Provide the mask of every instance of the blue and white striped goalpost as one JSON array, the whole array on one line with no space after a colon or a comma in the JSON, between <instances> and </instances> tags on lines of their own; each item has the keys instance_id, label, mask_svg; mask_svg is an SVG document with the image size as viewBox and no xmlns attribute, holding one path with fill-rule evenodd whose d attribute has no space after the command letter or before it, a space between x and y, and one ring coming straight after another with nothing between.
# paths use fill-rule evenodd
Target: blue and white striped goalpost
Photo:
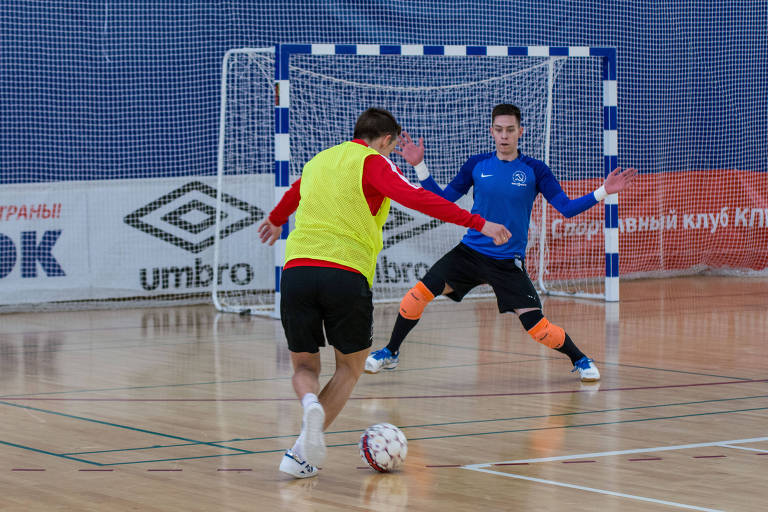
<instances>
[{"instance_id":1,"label":"blue and white striped goalpost","mask_svg":"<svg viewBox=\"0 0 768 512\"><path fill-rule=\"evenodd\" d=\"M538 57L597 57L602 59L603 101L603 148L605 176L618 165L616 52L614 48L600 47L500 46L452 45L334 44L283 44L275 47L275 177L275 202L279 201L290 185L289 163L291 158L290 145L289 114L291 95L290 57L297 55L355 55L378 56L392 55L403 56L523 56ZM619 289L618 194L611 194L605 200L605 294L589 295L609 301L619 301ZM288 229L286 224L275 247L275 316L279 316L280 288L280 278L283 266ZM570 293L550 291L540 282L544 293L574 295Z\"/></svg>"}]
</instances>

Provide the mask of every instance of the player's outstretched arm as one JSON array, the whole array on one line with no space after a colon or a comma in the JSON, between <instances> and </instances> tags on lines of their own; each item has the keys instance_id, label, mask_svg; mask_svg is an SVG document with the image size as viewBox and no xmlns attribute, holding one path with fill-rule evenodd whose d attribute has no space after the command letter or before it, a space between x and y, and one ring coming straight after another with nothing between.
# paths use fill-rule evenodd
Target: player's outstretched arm
<instances>
[{"instance_id":1,"label":"player's outstretched arm","mask_svg":"<svg viewBox=\"0 0 768 512\"><path fill-rule=\"evenodd\" d=\"M619 167L616 167L606 178L603 185L607 194L619 193L629 187L639 171L633 168L627 168L623 170Z\"/></svg>"},{"instance_id":2,"label":"player's outstretched arm","mask_svg":"<svg viewBox=\"0 0 768 512\"><path fill-rule=\"evenodd\" d=\"M392 151L400 155L411 165L415 167L416 166L423 161L425 151L423 137L419 138L418 145L414 143L407 131L403 130L398 142L401 149L396 148Z\"/></svg>"},{"instance_id":3,"label":"player's outstretched arm","mask_svg":"<svg viewBox=\"0 0 768 512\"><path fill-rule=\"evenodd\" d=\"M419 137L418 145L414 143L407 131L403 130L399 138L399 145L401 149L396 148L392 151L402 156L409 164L413 166L418 178L422 185L429 189L433 192L442 195L434 189L440 188L437 184L432 182L429 171L424 160L424 156L425 150L423 137ZM425 180L430 182L426 185L423 183Z\"/></svg>"},{"instance_id":4,"label":"player's outstretched arm","mask_svg":"<svg viewBox=\"0 0 768 512\"><path fill-rule=\"evenodd\" d=\"M407 162L413 166L422 187L427 190L449 201L454 202L466 193L466 191L462 192L453 189L450 184L444 188L437 184L431 176L424 159L424 146L423 137L419 138L418 145L414 143L409 134L404 130L399 139L400 150L394 148L393 152L402 155Z\"/></svg>"},{"instance_id":5,"label":"player's outstretched arm","mask_svg":"<svg viewBox=\"0 0 768 512\"><path fill-rule=\"evenodd\" d=\"M259 225L258 229L259 237L262 243L266 243L271 246L280 236L282 230L282 226L278 226L274 224L267 218Z\"/></svg>"},{"instance_id":6,"label":"player's outstretched arm","mask_svg":"<svg viewBox=\"0 0 768 512\"><path fill-rule=\"evenodd\" d=\"M594 191L576 199L569 199L550 171L541 173L540 178L537 184L545 198L566 218L570 218L594 206L604 199L609 194L617 193L628 188L638 172L635 168L628 168L622 171L621 168L615 168L608 176L600 187Z\"/></svg>"}]
</instances>

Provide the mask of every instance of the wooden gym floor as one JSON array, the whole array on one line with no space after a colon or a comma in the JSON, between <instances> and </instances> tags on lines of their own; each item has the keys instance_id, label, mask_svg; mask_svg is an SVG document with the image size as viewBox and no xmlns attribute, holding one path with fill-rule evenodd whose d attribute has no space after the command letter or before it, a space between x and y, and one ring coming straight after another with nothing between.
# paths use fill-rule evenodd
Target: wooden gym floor
<instances>
[{"instance_id":1,"label":"wooden gym floor","mask_svg":"<svg viewBox=\"0 0 768 512\"><path fill-rule=\"evenodd\" d=\"M768 459L768 278L697 277L622 282L620 305L549 297L543 306L549 319L565 328L579 347L597 361L603 380L593 385L579 383L566 357L532 342L513 315L499 315L494 301L434 302L404 345L399 369L361 377L349 403L327 434L328 460L317 478L296 481L276 470L280 458L300 430L300 406L292 392L290 362L279 321L218 314L209 306L97 311L10 314L0 315L0 488L0 511L58 510L225 511L312 510L444 511L449 510L624 511L645 510L763 510L768 499L765 475ZM378 475L361 463L356 445L362 429L380 421L399 425L409 439L409 456L402 472ZM385 345L398 305L376 305L374 348ZM324 380L334 370L331 349L323 350Z\"/></svg>"}]
</instances>

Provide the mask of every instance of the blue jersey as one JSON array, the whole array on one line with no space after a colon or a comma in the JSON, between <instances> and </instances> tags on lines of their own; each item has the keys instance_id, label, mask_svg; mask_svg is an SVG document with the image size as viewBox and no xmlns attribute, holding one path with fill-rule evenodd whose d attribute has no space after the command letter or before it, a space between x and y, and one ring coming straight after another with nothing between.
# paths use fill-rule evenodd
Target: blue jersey
<instances>
[{"instance_id":1,"label":"blue jersey","mask_svg":"<svg viewBox=\"0 0 768 512\"><path fill-rule=\"evenodd\" d=\"M456 201L473 187L474 204L471 211L490 221L502 224L508 228L512 235L508 242L500 246L494 245L493 240L470 228L463 238L462 243L483 254L495 259L524 258L527 246L531 211L535 199L539 191L564 217L571 217L597 204L593 192L574 200L569 199L549 168L545 163L522 154L513 161L499 160L495 151L470 157L444 191L431 176L420 183L424 188L451 201Z\"/></svg>"}]
</instances>

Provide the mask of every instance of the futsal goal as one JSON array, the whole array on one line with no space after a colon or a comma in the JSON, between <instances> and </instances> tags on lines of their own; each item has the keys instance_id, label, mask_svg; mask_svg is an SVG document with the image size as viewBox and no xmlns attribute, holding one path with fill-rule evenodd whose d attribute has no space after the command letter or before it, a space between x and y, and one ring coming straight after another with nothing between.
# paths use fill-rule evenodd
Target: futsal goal
<instances>
[{"instance_id":1,"label":"futsal goal","mask_svg":"<svg viewBox=\"0 0 768 512\"><path fill-rule=\"evenodd\" d=\"M230 50L223 59L218 167L217 235L215 239L214 269L223 261L248 258L255 277L242 287L213 285L213 302L221 311L277 314L280 294L279 283L290 222L273 248L260 244L254 228L229 236L228 223L222 220L226 198L248 187L267 213L301 174L302 167L315 153L351 138L356 117L368 107L379 106L391 111L410 135L425 138L426 160L436 181L444 187L471 155L494 150L489 130L491 109L498 103L514 103L521 109L524 132L519 145L523 153L547 163L571 199L598 188L607 173L618 165L616 56L614 48L557 47L289 44L270 48ZM532 212L526 261L529 273L541 292L618 301L618 197L610 194L604 203L581 214L577 223L564 218L539 196ZM438 221L393 202L374 281L374 301L397 301L430 266L461 239L465 228ZM395 153L391 156L413 184L417 182L414 170ZM457 203L468 210L472 203L471 192ZM476 293L489 293L482 286Z\"/></svg>"}]
</instances>

